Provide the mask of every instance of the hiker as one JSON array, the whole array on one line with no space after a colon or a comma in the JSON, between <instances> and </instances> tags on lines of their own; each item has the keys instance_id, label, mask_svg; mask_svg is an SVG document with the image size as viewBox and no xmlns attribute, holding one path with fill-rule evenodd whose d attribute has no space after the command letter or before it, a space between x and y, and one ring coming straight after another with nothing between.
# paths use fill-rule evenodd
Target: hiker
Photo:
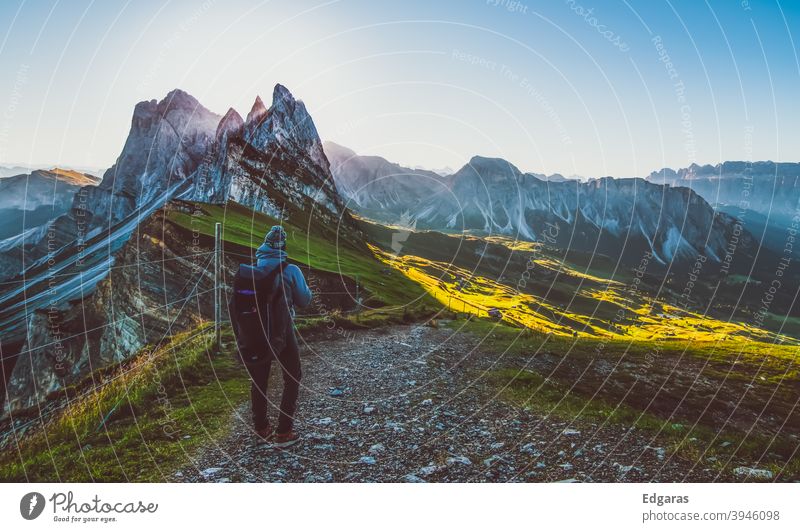
<instances>
[{"instance_id":1,"label":"hiker","mask_svg":"<svg viewBox=\"0 0 800 532\"><path fill-rule=\"evenodd\" d=\"M259 437L272 442L275 447L288 447L300 440L293 428L294 416L296 408L301 377L301 368L298 345L294 329L294 306L305 307L311 302L312 294L301 271L296 265L287 264L286 234L282 226L276 225L269 230L262 245L256 251L257 269L265 273L282 274L283 283L276 286L284 293L275 295L285 298L289 316L285 325L285 347L273 355L261 353L263 360L258 363L245 365L252 380L251 387L252 417L255 430ZM279 365L282 371L284 384L277 427L273 432L268 415L267 388L273 357Z\"/></svg>"}]
</instances>

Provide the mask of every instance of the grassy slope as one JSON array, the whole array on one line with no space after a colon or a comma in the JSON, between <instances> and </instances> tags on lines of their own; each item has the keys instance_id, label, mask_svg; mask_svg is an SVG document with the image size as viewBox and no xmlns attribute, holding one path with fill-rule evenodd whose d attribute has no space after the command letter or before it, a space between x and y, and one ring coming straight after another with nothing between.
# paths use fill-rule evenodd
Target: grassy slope
<instances>
[{"instance_id":1,"label":"grassy slope","mask_svg":"<svg viewBox=\"0 0 800 532\"><path fill-rule=\"evenodd\" d=\"M308 220L299 213L281 222L286 229L288 238L287 248L291 259L314 268L357 279L371 294L370 304L375 310L366 310L362 316L365 322L383 317L389 318L411 312L424 312L424 307L432 310L440 306L418 284L401 275L390 271L374 256L364 242L353 241L359 236L350 231L337 231L337 228L315 227L313 231L308 231ZM254 212L238 204L230 203L224 206L204 204L194 204L198 211L192 214L176 211L168 212L168 219L187 230L207 236L213 235L215 222L223 223L223 241L255 249L261 244L268 229L278 221L264 214Z\"/></svg>"},{"instance_id":2,"label":"grassy slope","mask_svg":"<svg viewBox=\"0 0 800 532\"><path fill-rule=\"evenodd\" d=\"M542 332L568 337L574 334L584 337L648 342L667 339L707 343L717 342L722 344L764 349L775 343L797 343L795 339L746 323L719 319L688 310L648 296L639 286L601 277L564 264L530 245L528 249L517 246L508 258L494 265L484 258L491 253L463 253L469 244L450 236L427 234L426 239L435 238L439 244L437 252L429 249L433 245L409 247L408 253L398 257L383 254L383 260L423 286L444 305L449 305L455 310L486 316L489 308L499 309L506 320ZM514 270L512 261L529 261L536 266L523 276ZM456 260L442 258L448 253L443 249L450 249Z\"/></svg>"},{"instance_id":3,"label":"grassy slope","mask_svg":"<svg viewBox=\"0 0 800 532\"><path fill-rule=\"evenodd\" d=\"M208 326L174 336L168 344L156 349L147 348L134 357L110 371L103 370L104 386L91 386L100 377L96 374L88 376L83 384L76 387L89 389L60 412L41 429L34 432L17 448L9 446L0 457L0 479L7 481L167 481L173 470L182 465L200 444L222 436L227 428L230 414L247 396L249 384L245 374L228 353L216 354L212 351L213 331ZM230 332L226 331L225 340L232 341Z\"/></svg>"}]
</instances>

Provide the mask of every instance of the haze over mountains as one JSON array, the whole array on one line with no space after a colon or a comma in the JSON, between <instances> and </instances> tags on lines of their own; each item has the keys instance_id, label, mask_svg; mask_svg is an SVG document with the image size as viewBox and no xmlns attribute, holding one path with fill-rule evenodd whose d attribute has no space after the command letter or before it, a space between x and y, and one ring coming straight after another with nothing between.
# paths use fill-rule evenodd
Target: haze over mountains
<instances>
[{"instance_id":1,"label":"haze over mountains","mask_svg":"<svg viewBox=\"0 0 800 532\"><path fill-rule=\"evenodd\" d=\"M800 163L777 163L770 161L749 162L745 161L729 161L716 165L694 165L676 170L667 168L651 173L648 179L655 183L662 183L690 188L705 198L720 211L735 217L768 248L780 252L786 244L787 229L800 212Z\"/></svg>"},{"instance_id":2,"label":"haze over mountains","mask_svg":"<svg viewBox=\"0 0 800 532\"><path fill-rule=\"evenodd\" d=\"M667 181L667 186L655 183L655 172L648 179L608 177L586 181L568 180L557 174L546 178L539 174L525 173L506 160L476 156L452 175L442 176L401 167L380 157L359 155L333 143L325 144L339 192L346 198L350 207L363 215L387 223L397 223L401 219L417 228L451 232L468 231L486 235L505 235L524 240L547 242L558 247L608 254L637 262L644 252L651 252L656 262L662 265L686 266L701 255L720 265L736 260L746 269L752 265L761 241L746 230L740 233L736 218L722 209L716 211L696 189L707 191L705 187L686 187L701 181L689 179ZM737 251L735 259L726 255L735 239ZM659 174L674 177L685 174L664 170ZM780 186L794 186L794 181L783 179ZM754 208L765 210L769 205L755 203ZM767 163L759 163L758 168L766 170ZM718 180L727 184L727 176ZM787 171L796 166L786 165ZM787 204L781 212L788 212Z\"/></svg>"}]
</instances>

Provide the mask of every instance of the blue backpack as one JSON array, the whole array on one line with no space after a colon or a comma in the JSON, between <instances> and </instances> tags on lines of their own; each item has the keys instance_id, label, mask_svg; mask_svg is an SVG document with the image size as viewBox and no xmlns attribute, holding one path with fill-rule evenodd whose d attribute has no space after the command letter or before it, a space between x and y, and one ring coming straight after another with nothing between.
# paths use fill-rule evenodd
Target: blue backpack
<instances>
[{"instance_id":1,"label":"blue backpack","mask_svg":"<svg viewBox=\"0 0 800 532\"><path fill-rule=\"evenodd\" d=\"M229 302L229 310L238 349L237 358L245 365L258 364L275 357L282 352L287 344L288 336L291 332L291 318L286 296L284 292L283 271L286 263L282 262L269 272L258 266L241 264L233 280L233 293Z\"/></svg>"}]
</instances>

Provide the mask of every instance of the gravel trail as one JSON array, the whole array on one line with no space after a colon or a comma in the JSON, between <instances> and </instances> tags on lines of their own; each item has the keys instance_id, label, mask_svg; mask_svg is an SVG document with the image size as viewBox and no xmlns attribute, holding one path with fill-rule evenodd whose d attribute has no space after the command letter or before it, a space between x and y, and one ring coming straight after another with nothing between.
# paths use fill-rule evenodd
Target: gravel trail
<instances>
[{"instance_id":1,"label":"gravel trail","mask_svg":"<svg viewBox=\"0 0 800 532\"><path fill-rule=\"evenodd\" d=\"M731 480L668 454L641 431L589 422L568 423L546 419L496 398L497 390L487 384L484 371L505 367L499 356L476 349L477 339L448 329L423 326L393 326L339 336L335 332L302 346L303 376L296 427L303 440L287 450L277 450L258 441L249 424L249 403L242 404L231 416L231 435L202 449L173 479L179 482L483 482L690 481ZM270 389L273 404L279 403L280 371L273 371Z\"/></svg>"}]
</instances>

